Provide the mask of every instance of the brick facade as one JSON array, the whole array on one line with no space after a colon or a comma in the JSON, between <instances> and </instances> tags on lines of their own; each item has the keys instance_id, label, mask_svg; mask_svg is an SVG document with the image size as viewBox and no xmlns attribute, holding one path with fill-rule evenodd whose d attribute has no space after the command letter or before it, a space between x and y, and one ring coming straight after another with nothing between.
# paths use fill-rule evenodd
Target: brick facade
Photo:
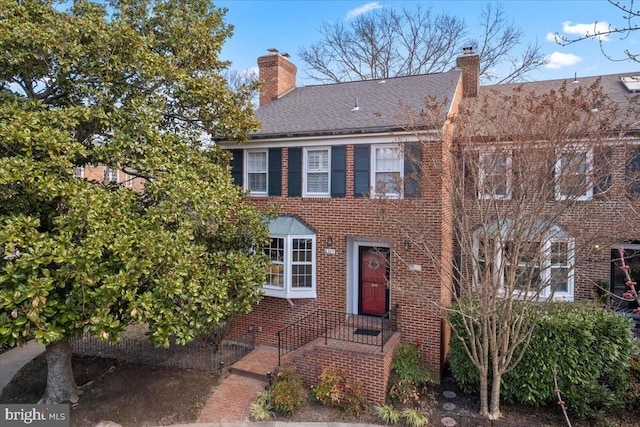
<instances>
[{"instance_id":1,"label":"brick facade","mask_svg":"<svg viewBox=\"0 0 640 427\"><path fill-rule=\"evenodd\" d=\"M393 307L398 306L398 328L404 341L423 343L423 358L432 368L435 378L439 378L443 363L442 343L444 339L442 316L435 301L449 302L450 298L444 290L443 278L451 275L440 270L444 266L436 265L415 244L405 248L407 237L384 221L380 211L381 202L376 199L354 196L353 167L354 145L350 144L346 146L346 197L332 198L286 197L250 197L253 204L265 209L274 204L280 206L280 213L297 216L316 231L316 281L317 299L294 299L291 304L283 298L264 297L249 314L236 317L233 321L233 333L254 332L258 344L277 345L276 332L289 325L320 308L354 314L354 284L351 278L355 267L353 249L354 241L388 246L391 252L390 263L389 304ZM441 249L444 257L451 254L450 224L446 220L437 187L427 184L434 178L425 173L423 187L433 189L423 193L422 197L395 201L410 216L423 218L422 223L415 225L415 233L429 240L432 245ZM283 177L287 177L287 162L283 161ZM282 194L287 194L287 181L283 180ZM287 149L283 148L283 159L287 159ZM326 248L336 252L327 253ZM328 244L329 235L333 242Z\"/></svg>"}]
</instances>

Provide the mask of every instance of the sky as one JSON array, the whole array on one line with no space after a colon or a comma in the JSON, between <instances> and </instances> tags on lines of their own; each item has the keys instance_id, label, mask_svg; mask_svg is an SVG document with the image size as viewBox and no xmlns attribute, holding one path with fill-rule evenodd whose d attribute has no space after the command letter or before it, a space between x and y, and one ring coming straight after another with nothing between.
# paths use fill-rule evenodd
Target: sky
<instances>
[{"instance_id":1,"label":"sky","mask_svg":"<svg viewBox=\"0 0 640 427\"><path fill-rule=\"evenodd\" d=\"M298 67L298 86L309 85L316 82L304 78L306 64L297 56L301 48L322 40L318 30L324 22L342 21L346 24L357 15L385 7L395 8L412 7L419 3L423 6L431 7L433 12L443 12L464 19L472 31L479 31L479 13L488 1L482 0L401 1L301 0L213 0L216 6L228 8L225 22L234 26L234 34L223 47L221 58L232 62L231 68L238 71L257 68L257 57L267 54L267 49L274 48L291 55L289 59ZM607 59L601 52L597 40L588 40L566 46L558 45L554 39L555 33L571 38L593 29L596 22L600 25L622 25L622 13L605 0L505 0L500 3L507 15L524 33L523 42L537 41L549 59L548 65L528 75L527 80L572 79L576 77L640 71L640 63L627 61L614 62ZM640 29L623 40L614 35L602 40L607 52L616 57L622 57L625 49L640 53Z\"/></svg>"}]
</instances>

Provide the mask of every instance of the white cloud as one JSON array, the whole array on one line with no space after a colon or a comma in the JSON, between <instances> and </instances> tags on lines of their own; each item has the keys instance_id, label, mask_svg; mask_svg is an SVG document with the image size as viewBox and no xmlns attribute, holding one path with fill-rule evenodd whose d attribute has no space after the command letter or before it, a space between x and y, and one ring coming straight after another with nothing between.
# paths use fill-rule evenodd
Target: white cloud
<instances>
[{"instance_id":1,"label":"white cloud","mask_svg":"<svg viewBox=\"0 0 640 427\"><path fill-rule=\"evenodd\" d=\"M555 69L559 69L565 67L572 66L581 61L583 59L575 54L567 53L556 52L551 53L547 58L547 63L545 66L546 68Z\"/></svg>"},{"instance_id":2,"label":"white cloud","mask_svg":"<svg viewBox=\"0 0 640 427\"><path fill-rule=\"evenodd\" d=\"M567 34L575 35L579 37L596 34L605 32L609 30L610 26L606 21L597 22L588 24L574 24L572 25L571 21L563 21L563 31ZM609 41L608 35L604 34L596 37L598 39L604 41Z\"/></svg>"},{"instance_id":3,"label":"white cloud","mask_svg":"<svg viewBox=\"0 0 640 427\"><path fill-rule=\"evenodd\" d=\"M556 42L556 33L552 32L548 32L545 37L547 41L554 42Z\"/></svg>"},{"instance_id":4,"label":"white cloud","mask_svg":"<svg viewBox=\"0 0 640 427\"><path fill-rule=\"evenodd\" d=\"M353 9L347 13L346 20L353 20L359 16L376 9L384 8L380 3L376 2L370 2L360 7Z\"/></svg>"}]
</instances>

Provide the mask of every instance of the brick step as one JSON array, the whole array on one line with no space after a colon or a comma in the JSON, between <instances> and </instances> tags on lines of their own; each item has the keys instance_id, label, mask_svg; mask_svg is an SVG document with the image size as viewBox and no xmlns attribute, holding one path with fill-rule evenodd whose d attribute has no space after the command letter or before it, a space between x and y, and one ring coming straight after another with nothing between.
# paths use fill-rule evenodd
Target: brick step
<instances>
[{"instance_id":1,"label":"brick step","mask_svg":"<svg viewBox=\"0 0 640 427\"><path fill-rule=\"evenodd\" d=\"M230 367L230 373L233 374L248 378L250 378L266 382L268 383L271 379L271 376L269 372L260 373L240 368Z\"/></svg>"}]
</instances>

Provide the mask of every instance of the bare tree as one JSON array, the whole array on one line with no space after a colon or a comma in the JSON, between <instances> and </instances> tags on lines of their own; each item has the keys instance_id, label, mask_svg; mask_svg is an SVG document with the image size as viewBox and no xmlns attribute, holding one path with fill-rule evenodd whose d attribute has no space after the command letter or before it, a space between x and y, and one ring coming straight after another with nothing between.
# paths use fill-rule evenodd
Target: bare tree
<instances>
[{"instance_id":1,"label":"bare tree","mask_svg":"<svg viewBox=\"0 0 640 427\"><path fill-rule=\"evenodd\" d=\"M598 81L590 86L565 84L545 93L528 92L520 85L506 85L483 92L478 98L465 100L457 115L448 119L455 132L455 138L446 137L451 127L445 126L443 135L435 138L432 124L442 122L441 106L427 105L420 113L406 112L414 125L414 135L420 149L415 149L415 142L402 143L405 152L421 153L414 160L419 175L404 178L420 182L424 192L437 192L436 206L441 206L442 233L450 233L460 257L447 256L432 235L420 235L417 226L429 216L418 218L406 214L407 200L379 199L374 201L384 219L411 240L411 247L419 248L442 274L441 278L456 305L441 305L445 318L458 317L452 332L478 370L480 382L480 414L493 420L500 417L500 390L502 377L519 363L527 347L536 323L552 299L573 299L573 288L581 282L575 271L597 255L594 248L607 247L620 238L615 232L638 222L634 217L634 201L623 195L620 164L624 170L624 155L629 152L619 105L610 101ZM610 215L610 227L603 227L599 220Z\"/></svg>"},{"instance_id":2,"label":"bare tree","mask_svg":"<svg viewBox=\"0 0 640 427\"><path fill-rule=\"evenodd\" d=\"M346 25L341 21L323 24L320 30L321 40L301 49L299 55L308 66L307 77L325 83L385 78L447 71L453 67L462 47L470 45L479 48L482 63L481 76L485 81L512 82L523 78L529 72L545 64L545 56L537 43L528 44L520 56L512 56L515 49L521 42L523 34L505 15L503 8L499 5L486 4L480 17L483 36L478 42L469 37L470 29L464 20L446 13L434 14L431 8L418 7L397 9L385 8L376 10L358 17ZM506 62L508 71L503 71Z\"/></svg>"},{"instance_id":3,"label":"bare tree","mask_svg":"<svg viewBox=\"0 0 640 427\"><path fill-rule=\"evenodd\" d=\"M640 53L634 52L627 48L623 50L623 55L617 57L609 53L605 46L610 36L614 36L621 40L628 40L632 33L640 29L640 27L637 22L640 17L640 10L634 8L634 0L619 1L607 0L615 9L615 11L622 13L620 25L609 25L603 29L599 22L595 22L592 30L581 36L573 38L566 37L558 33L555 34L556 42L564 46L579 42L586 40L596 40L603 55L608 59L612 61L629 61L640 62Z\"/></svg>"}]
</instances>

